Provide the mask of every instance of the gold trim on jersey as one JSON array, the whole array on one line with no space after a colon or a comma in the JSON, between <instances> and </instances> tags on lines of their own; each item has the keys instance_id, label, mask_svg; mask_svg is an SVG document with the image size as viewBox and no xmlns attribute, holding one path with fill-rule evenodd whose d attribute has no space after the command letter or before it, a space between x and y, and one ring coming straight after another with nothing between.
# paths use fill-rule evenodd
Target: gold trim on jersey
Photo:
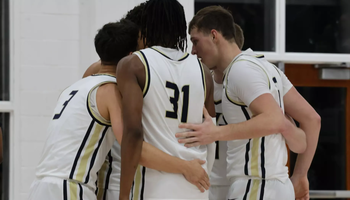
<instances>
[{"instance_id":1,"label":"gold trim on jersey","mask_svg":"<svg viewBox=\"0 0 350 200\"><path fill-rule=\"evenodd\" d=\"M134 53L138 54L140 59L144 66L145 70L145 84L143 90L143 97L145 97L150 86L150 72L148 62L145 55L141 51L138 51L134 52Z\"/></svg>"},{"instance_id":2,"label":"gold trim on jersey","mask_svg":"<svg viewBox=\"0 0 350 200\"><path fill-rule=\"evenodd\" d=\"M116 78L117 77L113 74L107 73L98 73L90 75L93 76L99 76L103 75L112 77Z\"/></svg>"},{"instance_id":3,"label":"gold trim on jersey","mask_svg":"<svg viewBox=\"0 0 350 200\"><path fill-rule=\"evenodd\" d=\"M251 176L259 177L259 150L260 138L254 138L252 142L253 145L251 149Z\"/></svg>"},{"instance_id":4,"label":"gold trim on jersey","mask_svg":"<svg viewBox=\"0 0 350 200\"><path fill-rule=\"evenodd\" d=\"M140 196L139 193L140 195L141 184L142 184L141 182L142 180L141 167L142 166L138 165L135 176L135 185L133 193L133 200L139 200Z\"/></svg>"},{"instance_id":5,"label":"gold trim on jersey","mask_svg":"<svg viewBox=\"0 0 350 200\"><path fill-rule=\"evenodd\" d=\"M77 183L76 183L69 181L69 195L71 197L67 199L72 200L77 200L78 198L78 194L77 196L78 192L78 188L77 185L78 187Z\"/></svg>"},{"instance_id":6,"label":"gold trim on jersey","mask_svg":"<svg viewBox=\"0 0 350 200\"><path fill-rule=\"evenodd\" d=\"M226 77L225 80L226 84L224 85L226 85L225 88L225 94L228 100L232 103L239 106L246 106L243 102L239 102L232 99L228 94L227 87L228 89L228 74L229 74L231 69L233 65L233 63L229 68L227 72L227 75L224 76Z\"/></svg>"},{"instance_id":7,"label":"gold trim on jersey","mask_svg":"<svg viewBox=\"0 0 350 200\"><path fill-rule=\"evenodd\" d=\"M220 100L215 100L214 98L214 104L217 105L222 103L222 102L221 98Z\"/></svg>"},{"instance_id":8,"label":"gold trim on jersey","mask_svg":"<svg viewBox=\"0 0 350 200\"><path fill-rule=\"evenodd\" d=\"M253 183L250 194L249 199L250 200L257 200L258 193L260 181L261 180L255 179L254 178Z\"/></svg>"},{"instance_id":9,"label":"gold trim on jersey","mask_svg":"<svg viewBox=\"0 0 350 200\"><path fill-rule=\"evenodd\" d=\"M88 166L88 162L92 156L93 153L95 149L96 144L97 144L100 137L102 133L104 126L101 125L97 123L95 123L95 128L93 133L88 144L85 148L83 156L80 157L80 163L78 169L78 171L75 177L77 177L75 179L82 182L85 182L84 177L85 177Z\"/></svg>"},{"instance_id":10,"label":"gold trim on jersey","mask_svg":"<svg viewBox=\"0 0 350 200\"><path fill-rule=\"evenodd\" d=\"M116 82L110 81L105 81L96 85L89 91L87 99L87 107L91 117L94 119L99 123L103 125L110 126L111 126L111 122L105 119L101 116L94 112L91 106L90 100L91 94L96 88L101 86L102 85L109 83L115 83L116 85ZM97 98L96 96L96 100L97 102ZM97 103L96 101L96 105L97 107Z\"/></svg>"},{"instance_id":11,"label":"gold trim on jersey","mask_svg":"<svg viewBox=\"0 0 350 200\"><path fill-rule=\"evenodd\" d=\"M97 194L97 199L103 199L104 192L107 188L109 186L105 185L107 177L107 171L109 168L109 162L106 158L105 161L102 166L98 173L97 186L98 191Z\"/></svg>"},{"instance_id":12,"label":"gold trim on jersey","mask_svg":"<svg viewBox=\"0 0 350 200\"><path fill-rule=\"evenodd\" d=\"M264 68L259 65L256 63L252 61L245 59L241 59L237 60L230 66L225 79L226 84L225 89L225 94L227 98L231 103L241 106L247 106L243 103L245 102L239 102L232 99L228 94L227 87L228 89L228 75L234 63L241 61L247 61L252 63L256 65L261 68L264 72L266 76L268 81L268 86L270 90L271 86L271 85L269 77L267 73L264 69ZM259 58L258 56L255 57Z\"/></svg>"}]
</instances>

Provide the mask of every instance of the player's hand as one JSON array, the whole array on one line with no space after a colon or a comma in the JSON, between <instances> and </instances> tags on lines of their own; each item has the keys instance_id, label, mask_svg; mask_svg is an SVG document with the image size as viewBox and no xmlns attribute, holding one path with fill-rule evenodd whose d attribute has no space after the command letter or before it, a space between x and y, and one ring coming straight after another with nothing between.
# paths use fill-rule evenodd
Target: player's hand
<instances>
[{"instance_id":1,"label":"player's hand","mask_svg":"<svg viewBox=\"0 0 350 200\"><path fill-rule=\"evenodd\" d=\"M309 194L309 182L307 176L293 176L290 178L292 183L294 187L295 197L296 200L308 200L310 199Z\"/></svg>"},{"instance_id":2,"label":"player's hand","mask_svg":"<svg viewBox=\"0 0 350 200\"><path fill-rule=\"evenodd\" d=\"M206 161L205 161L197 159L190 161L186 161L186 164L184 168L183 169L183 174L187 181L198 187L197 188L202 192L205 192L205 190L208 190L210 186L210 183L208 175L202 166Z\"/></svg>"},{"instance_id":3,"label":"player's hand","mask_svg":"<svg viewBox=\"0 0 350 200\"><path fill-rule=\"evenodd\" d=\"M176 133L175 137L180 138L178 141L180 143L185 143L186 148L187 147L192 147L196 146L209 144L216 141L215 135L216 135L217 130L217 126L213 123L212 118L209 114L205 107L203 109L203 113L205 118L204 122L201 124L180 124L178 128L182 128L191 130L193 130L188 132Z\"/></svg>"}]
</instances>

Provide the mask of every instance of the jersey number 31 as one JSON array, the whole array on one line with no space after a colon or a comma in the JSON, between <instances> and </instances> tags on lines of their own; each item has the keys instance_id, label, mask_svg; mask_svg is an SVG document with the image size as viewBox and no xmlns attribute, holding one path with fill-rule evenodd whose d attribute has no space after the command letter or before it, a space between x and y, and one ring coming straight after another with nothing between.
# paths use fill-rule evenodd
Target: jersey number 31
<instances>
[{"instance_id":1,"label":"jersey number 31","mask_svg":"<svg viewBox=\"0 0 350 200\"><path fill-rule=\"evenodd\" d=\"M176 119L178 119L178 113L177 115L178 107L179 95L180 93L177 85L174 83L167 81L166 84L166 88L168 88L174 90L174 96L169 98L171 104L172 102L173 106L173 111L166 111L166 117ZM181 117L181 122L186 124L188 115L189 95L189 85L184 85L181 90L183 93L183 103Z\"/></svg>"}]
</instances>

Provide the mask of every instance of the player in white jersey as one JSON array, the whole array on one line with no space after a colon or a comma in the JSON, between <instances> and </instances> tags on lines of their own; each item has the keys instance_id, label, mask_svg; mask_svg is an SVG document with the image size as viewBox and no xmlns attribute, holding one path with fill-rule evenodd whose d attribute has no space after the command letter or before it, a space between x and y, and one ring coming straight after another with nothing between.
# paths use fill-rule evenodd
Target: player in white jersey
<instances>
[{"instance_id":1,"label":"player in white jersey","mask_svg":"<svg viewBox=\"0 0 350 200\"><path fill-rule=\"evenodd\" d=\"M186 146L202 145L213 141L220 140L228 141L228 173L231 183L231 188L228 195L228 199L294 199L293 188L288 178L288 172L285 166L287 158L285 140L291 150L299 153L292 180L297 198L303 198L308 196L308 183L306 175L315 151L320 127L320 117L314 110L298 93L282 72L270 63L250 50L242 53L235 43L235 38L233 34L233 17L228 11L218 6L212 6L200 10L192 20L190 24L189 30L193 44L193 53L197 54L210 69L215 68L225 73L225 87L223 91L223 109L225 118L229 124L225 126L214 126L207 116L204 123L199 125L193 124L186 124L179 127L192 129L192 132L180 133L176 136L197 138L196 140L180 139L180 142L185 143L192 142ZM283 114L284 110L295 119L301 123L301 129L296 128ZM307 148L305 138L305 133L307 140Z\"/></svg>"},{"instance_id":2,"label":"player in white jersey","mask_svg":"<svg viewBox=\"0 0 350 200\"><path fill-rule=\"evenodd\" d=\"M163 151L179 158L189 160L197 158L207 160L207 146L203 146L189 149L178 143L174 133L179 132L178 125L182 122L189 122L198 123L202 122L203 106L205 105L214 117L214 110L212 80L209 70L204 69L196 57L183 52L186 45L186 24L183 7L175 0L151 0L146 3L142 18L141 36L146 46L150 47L135 53L119 62L117 73L118 83L123 99L123 108L124 130L122 146L122 163L120 199L129 199L129 193L140 155L143 139ZM203 200L208 199L208 192L202 193L195 187L187 182L183 176L177 174L165 173L143 167L141 173L136 173L136 179L133 189L137 195L132 197L136 199L192 199ZM203 165L206 170L211 166Z\"/></svg>"},{"instance_id":3,"label":"player in white jersey","mask_svg":"<svg viewBox=\"0 0 350 200\"><path fill-rule=\"evenodd\" d=\"M227 141L216 141L216 149L215 160L212 171L210 175L210 183L209 196L209 200L220 200L225 199L229 190L230 184L228 180L226 175L227 163L226 159L227 157ZM213 72L214 94L214 98L216 117L216 125L218 126L227 125L227 121L226 121L222 111L222 103L223 73L216 69L211 72ZM243 31L239 25L235 24L235 38L237 46L242 49L244 42L244 38Z\"/></svg>"},{"instance_id":4,"label":"player in white jersey","mask_svg":"<svg viewBox=\"0 0 350 200\"><path fill-rule=\"evenodd\" d=\"M150 149L150 145L148 144L143 146L145 153L145 159L141 159L140 163L150 168L171 173L175 173L182 174L186 179L186 180L195 185L203 192L208 188L199 184L200 180L206 182L205 185L209 186L208 176L201 166L205 162L197 159L188 161L177 158L164 153L160 154L155 154L161 150L159 150L154 148ZM96 193L98 200L113 200L119 198L120 176L120 146L117 140L115 141L112 148L98 174L97 189ZM142 9L144 8L145 3L141 3L140 5L136 6L128 12L125 18L133 22L140 27ZM102 66L100 60L90 66L84 74L84 78L98 72ZM144 44L139 41L138 48L140 49L144 48ZM154 160L148 159L147 158L148 153L152 155ZM137 190L135 188L135 195ZM139 170L138 173L142 173Z\"/></svg>"},{"instance_id":5,"label":"player in white jersey","mask_svg":"<svg viewBox=\"0 0 350 200\"><path fill-rule=\"evenodd\" d=\"M138 30L137 26L131 22L125 20L122 22L106 24L98 33L95 38L95 44L97 52L101 59L103 66L98 74L83 79L78 81L63 91L59 98L55 109L53 118L49 125L47 138L42 156L36 170L36 179L32 185L29 199L35 200L39 199L62 200L77 199L96 200L95 183L97 179L96 173L101 167L115 140L113 133L117 134L122 132L122 125L120 103L120 94L116 87L115 68L120 59L136 49L137 44ZM124 46L123 50L118 47Z\"/></svg>"}]
</instances>

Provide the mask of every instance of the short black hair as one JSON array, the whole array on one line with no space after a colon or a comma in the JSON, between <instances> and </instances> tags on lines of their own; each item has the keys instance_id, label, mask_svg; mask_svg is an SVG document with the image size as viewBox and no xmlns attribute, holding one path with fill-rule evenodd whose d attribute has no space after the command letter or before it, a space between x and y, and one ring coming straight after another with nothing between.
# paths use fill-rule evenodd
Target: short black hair
<instances>
[{"instance_id":1,"label":"short black hair","mask_svg":"<svg viewBox=\"0 0 350 200\"><path fill-rule=\"evenodd\" d=\"M146 2L144 2L134 7L134 8L127 12L126 16L125 14L125 19L132 21L134 23L140 28L141 26L142 13L144 9Z\"/></svg>"},{"instance_id":2,"label":"short black hair","mask_svg":"<svg viewBox=\"0 0 350 200\"><path fill-rule=\"evenodd\" d=\"M101 64L117 65L120 60L131 52L136 51L137 47L137 43L139 30L136 24L129 20L123 19L118 22L110 23L106 24L100 29L95 37L94 44L95 42L95 48L101 60Z\"/></svg>"},{"instance_id":3,"label":"short black hair","mask_svg":"<svg viewBox=\"0 0 350 200\"><path fill-rule=\"evenodd\" d=\"M146 46L150 47L151 46L157 45L169 48L180 49L183 51L187 48L187 33L186 35L187 25L184 10L182 5L176 0L148 0L146 4L142 14L141 29L141 36Z\"/></svg>"},{"instance_id":4,"label":"short black hair","mask_svg":"<svg viewBox=\"0 0 350 200\"><path fill-rule=\"evenodd\" d=\"M235 41L235 34L236 32L234 24L234 20L231 13L227 10L224 8L220 6L208 6L198 11L195 15L191 21L189 25L189 34L193 28L197 28L199 32L200 31L206 34L209 34L212 29L214 29L221 33L224 38L229 41Z\"/></svg>"}]
</instances>

